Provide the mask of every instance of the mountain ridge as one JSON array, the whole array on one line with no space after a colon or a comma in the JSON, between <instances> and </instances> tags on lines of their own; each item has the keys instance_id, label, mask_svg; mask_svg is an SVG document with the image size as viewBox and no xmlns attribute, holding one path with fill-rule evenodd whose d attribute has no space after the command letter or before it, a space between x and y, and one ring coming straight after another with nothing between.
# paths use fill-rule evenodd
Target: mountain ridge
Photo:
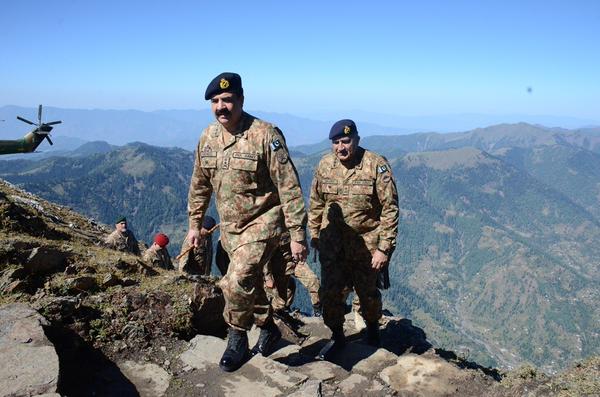
<instances>
[{"instance_id":1,"label":"mountain ridge","mask_svg":"<svg viewBox=\"0 0 600 397\"><path fill-rule=\"evenodd\" d=\"M63 395L131 395L176 396L202 394L220 396L237 395L251 390L265 396L323 395L357 397L366 392L371 395L415 394L433 396L476 396L505 397L519 395L593 395L600 392L600 362L598 357L592 357L550 378L529 365L507 373L484 367L448 350L432 346L423 330L405 318L385 316L381 321L382 349L364 345L349 314L346 322L347 346L333 362L315 360L314 355L328 339L330 333L319 318L296 317L292 323L282 318L275 319L284 336L270 357L255 356L234 373L224 373L218 369L218 361L226 343L221 337L225 325L222 318L223 298L213 278L189 279L174 272L150 267L135 256L101 247L98 243L109 228L66 208L40 198L0 180L0 310L3 314L0 341L3 351L15 354L15 360L6 362L0 370L0 385L10 384L10 392L19 395L35 394L35 390ZM22 348L26 343L45 348L44 359L57 363L36 372L19 364L41 358L39 350ZM250 331L251 344L258 338L258 330Z\"/></svg>"},{"instance_id":2,"label":"mountain ridge","mask_svg":"<svg viewBox=\"0 0 600 397\"><path fill-rule=\"evenodd\" d=\"M460 346L479 362L489 365L501 363L510 368L526 359L552 373L560 368L560 357L573 359L598 350L600 343L591 329L599 314L593 303L600 294L594 283L598 280L597 259L600 255L598 204L600 195L600 168L600 154L560 140L539 146L547 140L520 140L522 147L508 146L510 135L493 138L505 142L490 152L470 146L471 140L461 139L463 147L408 153L390 144L390 140L407 138L401 136L377 141L362 140L367 144L374 142L375 152L387 144L388 156L399 186L402 214L399 243L391 265L392 289L384 293L386 304L393 312L414 318L419 326L430 330L431 338L441 346L453 350ZM0 161L0 176L92 215L107 223L112 223L115 212L130 214L134 230L141 226L139 238L146 240L157 230L167 231L176 247L187 229L185 217L186 198L192 163L192 153L179 149L164 149L137 143L105 153L77 159L52 159L41 161ZM316 153L294 158L306 198L320 154ZM527 126L530 130L552 136L558 132ZM559 347L568 339L568 345L582 347L571 352ZM522 305L517 297L522 295L528 304ZM496 308L496 301L507 303ZM538 324L549 324L547 330Z\"/></svg>"}]
</instances>

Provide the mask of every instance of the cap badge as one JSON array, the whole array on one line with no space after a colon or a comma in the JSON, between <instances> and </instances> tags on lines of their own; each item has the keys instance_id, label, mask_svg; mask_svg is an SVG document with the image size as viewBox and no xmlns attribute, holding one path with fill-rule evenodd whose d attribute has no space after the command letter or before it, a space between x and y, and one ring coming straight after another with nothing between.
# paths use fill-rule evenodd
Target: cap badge
<instances>
[{"instance_id":1,"label":"cap badge","mask_svg":"<svg viewBox=\"0 0 600 397\"><path fill-rule=\"evenodd\" d=\"M219 85L221 89L227 89L230 85L229 81L223 78L220 81Z\"/></svg>"},{"instance_id":2,"label":"cap badge","mask_svg":"<svg viewBox=\"0 0 600 397\"><path fill-rule=\"evenodd\" d=\"M343 131L345 135L346 135L350 134L351 130L350 126L344 126L344 130Z\"/></svg>"}]
</instances>

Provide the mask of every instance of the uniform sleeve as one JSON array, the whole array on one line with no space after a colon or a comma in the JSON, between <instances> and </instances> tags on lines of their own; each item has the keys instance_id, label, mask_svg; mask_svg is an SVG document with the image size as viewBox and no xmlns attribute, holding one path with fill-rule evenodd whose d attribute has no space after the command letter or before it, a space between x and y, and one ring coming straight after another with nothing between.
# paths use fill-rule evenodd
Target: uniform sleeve
<instances>
[{"instance_id":1,"label":"uniform sleeve","mask_svg":"<svg viewBox=\"0 0 600 397\"><path fill-rule=\"evenodd\" d=\"M325 205L325 200L321 190L319 176L320 163L314 174L310 194L310 203L308 217L308 227L312 238L318 238L322 222L322 218Z\"/></svg>"},{"instance_id":2,"label":"uniform sleeve","mask_svg":"<svg viewBox=\"0 0 600 397\"><path fill-rule=\"evenodd\" d=\"M304 202L297 172L290 157L282 133L276 128L272 128L268 136L266 155L268 165L271 178L278 191L285 220L285 225L289 232L292 240L297 242L306 240L305 228L307 221Z\"/></svg>"},{"instance_id":3,"label":"uniform sleeve","mask_svg":"<svg viewBox=\"0 0 600 397\"><path fill-rule=\"evenodd\" d=\"M200 230L201 228L203 218L209 205L212 192L212 185L210 181L210 175L209 171L201 167L201 151L207 131L205 130L199 142L195 152L195 158L194 167L188 194L188 209L189 227L190 229Z\"/></svg>"},{"instance_id":4,"label":"uniform sleeve","mask_svg":"<svg viewBox=\"0 0 600 397\"><path fill-rule=\"evenodd\" d=\"M399 219L398 193L390 165L382 159L377 166L376 189L378 198L382 206L379 229L379 236L378 249L384 252L388 252L395 248Z\"/></svg>"}]
</instances>

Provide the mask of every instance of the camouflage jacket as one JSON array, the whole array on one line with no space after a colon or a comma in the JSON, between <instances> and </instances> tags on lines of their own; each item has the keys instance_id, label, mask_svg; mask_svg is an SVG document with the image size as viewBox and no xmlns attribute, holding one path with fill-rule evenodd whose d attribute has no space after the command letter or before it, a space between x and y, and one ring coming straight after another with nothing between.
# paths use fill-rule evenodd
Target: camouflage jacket
<instances>
[{"instance_id":1,"label":"camouflage jacket","mask_svg":"<svg viewBox=\"0 0 600 397\"><path fill-rule=\"evenodd\" d=\"M310 207L308 217L308 225L311 236L316 237L332 222L343 223L347 234L359 235L369 248L373 250L377 248L387 253L395 247L399 217L398 196L397 190L390 166L385 158L373 152L358 147L357 155L360 162L348 170L339 161L333 152L323 156L315 172L310 193ZM345 234L344 229L340 228L338 233ZM340 234L340 238L350 238Z\"/></svg>"},{"instance_id":2,"label":"camouflage jacket","mask_svg":"<svg viewBox=\"0 0 600 397\"><path fill-rule=\"evenodd\" d=\"M136 255L140 255L140 250L138 242L132 232L127 229L125 233L120 233L119 231L115 230L105 238L104 243L108 247L120 251L132 253Z\"/></svg>"},{"instance_id":3,"label":"camouflage jacket","mask_svg":"<svg viewBox=\"0 0 600 397\"><path fill-rule=\"evenodd\" d=\"M230 134L217 122L212 123L202 134L195 153L195 163L188 196L189 228L199 230L213 190L215 192L217 209L219 214L222 244L226 250L232 250L244 244L279 236L286 227L290 231L293 241L304 241L306 218L304 203L296 169L291 160L281 131L271 124L243 112L238 134Z\"/></svg>"},{"instance_id":4,"label":"camouflage jacket","mask_svg":"<svg viewBox=\"0 0 600 397\"><path fill-rule=\"evenodd\" d=\"M144 252L142 259L147 263L155 267L158 267L172 271L173 267L170 256L166 248L161 248L153 244L153 245Z\"/></svg>"}]
</instances>

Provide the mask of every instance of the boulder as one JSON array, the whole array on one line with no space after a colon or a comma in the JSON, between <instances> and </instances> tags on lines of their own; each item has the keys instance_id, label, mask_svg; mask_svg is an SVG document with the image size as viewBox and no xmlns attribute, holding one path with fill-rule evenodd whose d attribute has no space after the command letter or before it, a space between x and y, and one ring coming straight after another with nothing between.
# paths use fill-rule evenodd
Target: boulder
<instances>
[{"instance_id":1,"label":"boulder","mask_svg":"<svg viewBox=\"0 0 600 397\"><path fill-rule=\"evenodd\" d=\"M222 294L220 290L212 284L201 282L195 284L191 303L191 307L194 314L192 321L194 326L198 333L205 334L217 335L221 333L227 328L223 317L223 313L225 302Z\"/></svg>"},{"instance_id":2,"label":"boulder","mask_svg":"<svg viewBox=\"0 0 600 397\"><path fill-rule=\"evenodd\" d=\"M112 273L110 273L105 275L102 282L102 286L104 289L121 284L122 281L119 278L119 277Z\"/></svg>"},{"instance_id":3,"label":"boulder","mask_svg":"<svg viewBox=\"0 0 600 397\"><path fill-rule=\"evenodd\" d=\"M71 278L66 280L65 284L69 291L76 293L80 292L96 290L98 286L96 279L92 276L78 276L80 277Z\"/></svg>"},{"instance_id":4,"label":"boulder","mask_svg":"<svg viewBox=\"0 0 600 397\"><path fill-rule=\"evenodd\" d=\"M120 370L135 387L141 397L159 397L164 395L172 378L170 374L158 365L151 363L139 363L132 361L126 361L117 364Z\"/></svg>"},{"instance_id":5,"label":"boulder","mask_svg":"<svg viewBox=\"0 0 600 397\"><path fill-rule=\"evenodd\" d=\"M4 293L8 294L12 294L20 292L24 292L26 291L28 286L26 282L22 280L17 280L10 282L3 290Z\"/></svg>"},{"instance_id":6,"label":"boulder","mask_svg":"<svg viewBox=\"0 0 600 397\"><path fill-rule=\"evenodd\" d=\"M49 274L59 270L63 271L66 265L66 261L67 257L65 253L48 247L34 247L31 251L24 264L24 268L29 272L33 274Z\"/></svg>"},{"instance_id":7,"label":"boulder","mask_svg":"<svg viewBox=\"0 0 600 397\"><path fill-rule=\"evenodd\" d=\"M0 357L2 357L2 366L0 366L0 396L25 396L56 393L59 374L59 360L55 349L44 334L43 325L48 325L47 321L37 312L27 305L20 303L15 303L0 307Z\"/></svg>"}]
</instances>

